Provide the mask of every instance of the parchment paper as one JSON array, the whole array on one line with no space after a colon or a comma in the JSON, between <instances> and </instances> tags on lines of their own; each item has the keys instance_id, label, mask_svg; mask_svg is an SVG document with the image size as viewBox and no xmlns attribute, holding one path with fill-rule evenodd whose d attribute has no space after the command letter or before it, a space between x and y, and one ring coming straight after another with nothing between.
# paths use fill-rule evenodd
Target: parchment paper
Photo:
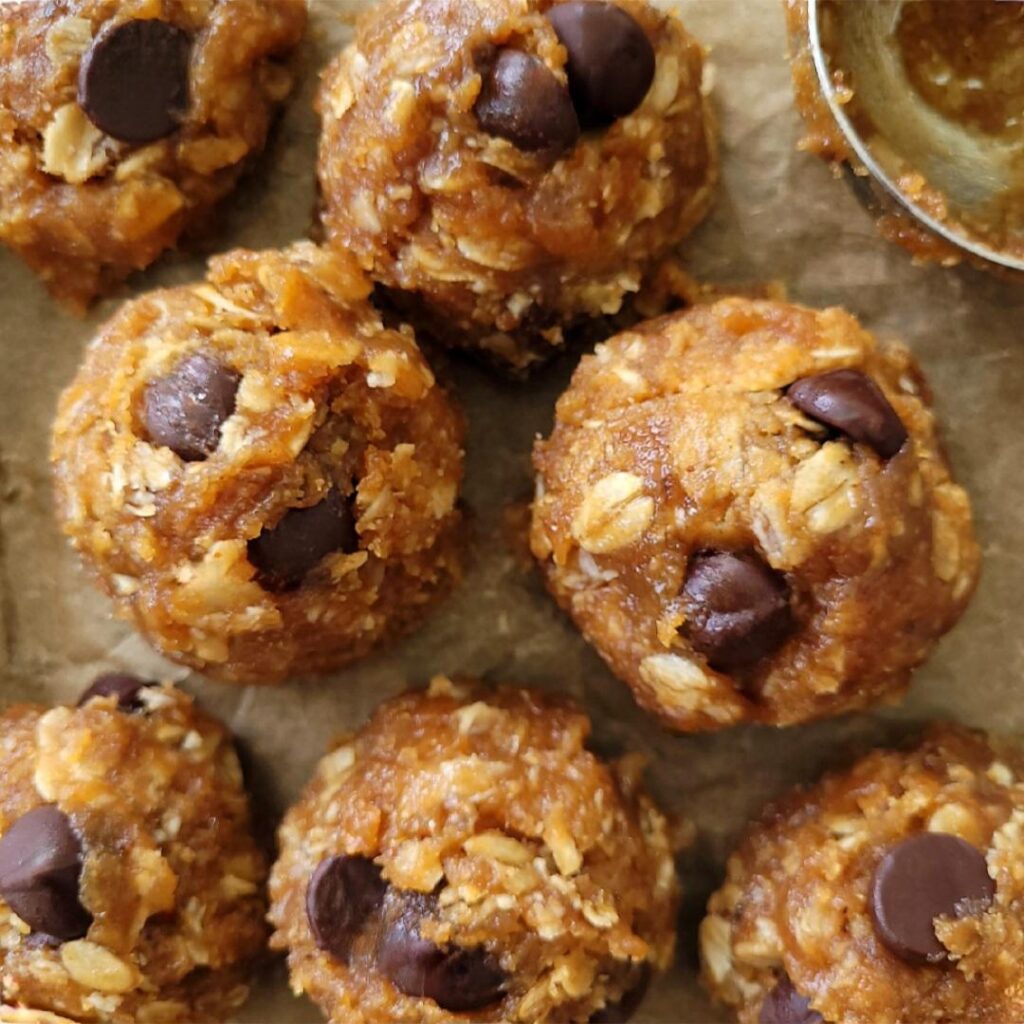
<instances>
[{"instance_id":1,"label":"parchment paper","mask_svg":"<svg viewBox=\"0 0 1024 1024\"><path fill-rule=\"evenodd\" d=\"M531 493L530 448L535 435L549 430L554 400L567 381L575 358L565 358L523 386L508 385L467 362L442 367L467 409L471 428L465 499L474 523L469 572L463 586L415 637L328 680L258 690L212 685L159 659L125 625L110 620L107 601L87 586L53 521L46 454L54 400L75 371L83 343L126 294L201 277L203 256L170 257L81 322L63 314L29 272L6 252L0 258L0 700L72 700L97 671L117 667L180 680L234 727L252 754L259 815L268 835L332 735L356 727L379 701L442 671L553 688L574 694L593 716L598 746L607 752L636 748L650 755L649 782L662 804L697 823L698 844L679 860L686 895L676 970L656 985L636 1019L645 1022L723 1021L696 986L695 932L702 908L743 825L772 795L928 718L949 718L998 729L1024 729L1024 647L1018 611L1024 602L1023 527L1024 290L968 270L921 269L876 235L871 218L823 164L794 150L801 129L791 101L781 7L777 0L689 0L681 5L686 25L711 48L711 71L723 134L724 177L716 211L685 247L691 270L701 278L730 285L781 278L797 302L844 305L877 331L903 336L919 354L935 390L953 463L972 494L986 559L983 585L964 621L919 674L909 699L901 708L782 731L746 727L706 737L671 736L642 714L552 603L509 539L507 507ZM317 0L304 56L304 80L255 175L227 205L214 248L278 246L307 233L311 216L317 123L310 107L317 71L349 32L345 18L361 8L360 0ZM312 1024L321 1018L311 1005L291 999L279 964L259 988L239 1021Z\"/></svg>"}]
</instances>

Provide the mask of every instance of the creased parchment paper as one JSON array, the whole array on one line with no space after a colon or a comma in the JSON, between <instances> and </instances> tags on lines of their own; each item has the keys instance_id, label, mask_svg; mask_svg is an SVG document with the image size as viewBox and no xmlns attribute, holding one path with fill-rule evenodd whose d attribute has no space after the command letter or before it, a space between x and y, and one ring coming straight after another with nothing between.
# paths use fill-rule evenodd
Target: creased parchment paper
<instances>
[{"instance_id":1,"label":"creased parchment paper","mask_svg":"<svg viewBox=\"0 0 1024 1024\"><path fill-rule=\"evenodd\" d=\"M465 584L415 637L332 678L269 689L230 688L189 676L184 684L236 729L252 756L259 815L268 833L333 734L355 728L379 701L440 671L569 691L594 717L597 747L607 752L636 748L650 755L649 783L664 806L695 821L699 839L679 860L686 896L676 971L655 986L636 1019L647 1023L727 1020L711 1007L696 983L695 928L708 893L720 880L726 855L746 822L772 795L928 718L954 718L973 725L1024 731L1024 549L1024 290L968 270L921 269L876 235L871 218L822 163L794 149L801 129L791 101L781 6L776 0L690 0L680 5L687 25L711 50L709 72L723 132L723 182L715 213L685 247L689 267L700 278L729 285L780 278L795 300L815 305L842 304L877 331L901 336L916 349L934 388L954 466L972 494L986 559L982 588L966 618L922 671L902 708L781 731L746 727L708 737L669 736L642 714L554 606L510 539L508 506L529 498L531 440L549 429L554 400L566 383L575 358L565 358L524 386L506 384L466 362L439 366L467 408L471 428L465 499L474 525ZM125 625L110 620L108 603L87 585L54 525L46 453L55 398L74 373L83 344L125 295L106 301L83 323L64 314L13 256L0 252L0 677L4 702L72 700L97 671L120 666L150 676L184 679L185 673L155 656ZM361 8L360 0L317 0L303 58L304 78L260 168L229 204L211 244L217 248L276 246L307 234L313 202L317 123L310 106L318 70L350 32L345 18ZM314 1007L289 996L280 963L257 989L240 1022L313 1023L321 1019ZM172 257L132 282L131 292L200 277L204 256Z\"/></svg>"}]
</instances>

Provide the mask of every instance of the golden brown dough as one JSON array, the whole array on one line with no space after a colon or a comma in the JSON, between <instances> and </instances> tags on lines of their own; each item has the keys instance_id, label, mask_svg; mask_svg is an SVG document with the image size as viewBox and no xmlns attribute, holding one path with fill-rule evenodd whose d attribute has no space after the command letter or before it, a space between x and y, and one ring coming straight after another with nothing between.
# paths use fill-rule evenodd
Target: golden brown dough
<instances>
[{"instance_id":1,"label":"golden brown dough","mask_svg":"<svg viewBox=\"0 0 1024 1024\"><path fill-rule=\"evenodd\" d=\"M326 71L318 105L323 118L319 168L324 222L331 243L356 254L363 266L392 292L391 299L443 344L475 348L513 368L523 368L563 343L565 328L618 312L656 261L691 231L708 210L718 173L714 124L701 87L703 52L676 17L642 0L592 3L626 33L630 22L655 57L653 81L630 114L592 126L576 90L573 98L585 132L576 140L566 84L567 51L552 26L553 13L573 5L540 0L383 0L362 15L355 42ZM493 69L511 54L529 70L514 118L480 114L491 90Z\"/></svg>"},{"instance_id":2,"label":"golden brown dough","mask_svg":"<svg viewBox=\"0 0 1024 1024\"><path fill-rule=\"evenodd\" d=\"M937 435L926 384L907 348L881 344L844 311L732 297L619 334L584 359L558 405L554 433L536 446L537 488L531 542L553 595L644 706L681 731L718 729L744 721L790 724L858 708L898 695L939 637L955 623L975 588L979 563L967 494L952 481ZM809 400L838 402L846 430L803 412Z\"/></svg>"},{"instance_id":3,"label":"golden brown dough","mask_svg":"<svg viewBox=\"0 0 1024 1024\"><path fill-rule=\"evenodd\" d=\"M192 1024L226 1019L246 999L251 972L265 949L265 862L251 835L248 803L232 738L222 725L196 709L189 697L171 686L139 686L135 694L111 689L76 708L21 705L0 715L0 917L0 1022L41 1024L65 1017L91 1024ZM53 817L58 829L70 827L79 850L72 888L59 890L61 905L39 905L38 899L63 876L55 868L47 875L53 849ZM36 865L11 893L6 890L16 858L13 843ZM51 831L33 826L41 812ZM42 928L64 929L59 937L49 937ZM32 922L16 915L11 904L18 905Z\"/></svg>"},{"instance_id":4,"label":"golden brown dough","mask_svg":"<svg viewBox=\"0 0 1024 1024\"><path fill-rule=\"evenodd\" d=\"M1019 971L1024 948L1024 888L1020 867L1024 846L1023 762L1018 751L961 728L937 727L913 750L874 752L846 771L830 775L814 787L796 792L767 810L730 859L726 883L712 897L700 932L704 981L714 997L735 1007L741 1024L789 1020L796 1024L908 1024L925 1020L966 1024L1019 1020L1024 1013ZM906 930L935 897L949 898L963 882L963 863L976 864L986 895L932 921L933 962L915 962L897 954L881 939L872 899L880 866L913 846L923 849L929 854L912 864L928 881L915 887L915 902L899 908L895 924ZM803 1006L806 1015L771 1016L772 1002ZM881 905L894 909L893 893L886 892Z\"/></svg>"},{"instance_id":5,"label":"golden brown dough","mask_svg":"<svg viewBox=\"0 0 1024 1024\"><path fill-rule=\"evenodd\" d=\"M450 587L458 572L457 495L462 473L463 420L435 380L408 330L388 331L365 299L369 286L349 261L302 242L283 252L236 252L214 259L204 283L151 293L125 305L101 330L61 402L52 440L58 504L63 527L121 613L166 655L216 678L259 683L334 669L421 621L429 605Z\"/></svg>"},{"instance_id":6,"label":"golden brown dough","mask_svg":"<svg viewBox=\"0 0 1024 1024\"><path fill-rule=\"evenodd\" d=\"M426 693L411 693L381 706L364 729L329 752L300 801L288 812L279 834L280 856L271 876L273 947L288 951L292 988L308 994L336 1024L452 1024L456 1021L580 1022L627 1019L651 974L669 966L674 945L678 889L665 820L644 793L635 757L607 767L584 748L590 723L572 704L517 689L489 690L437 678Z\"/></svg>"},{"instance_id":7,"label":"golden brown dough","mask_svg":"<svg viewBox=\"0 0 1024 1024\"><path fill-rule=\"evenodd\" d=\"M0 4L0 237L36 271L56 296L79 308L133 272L152 263L190 228L203 229L214 204L233 189L249 158L263 149L274 108L291 90L292 76L282 61L300 40L306 20L305 0L26 0ZM107 72L89 81L92 95L80 85L84 63L114 32L131 33L130 23L145 24L151 31L133 45L144 57L131 62L133 40L122 34L121 50L110 53ZM119 136L114 137L91 120L90 115ZM170 111L159 105L161 88ZM167 27L162 35L152 27L158 22Z\"/></svg>"}]
</instances>

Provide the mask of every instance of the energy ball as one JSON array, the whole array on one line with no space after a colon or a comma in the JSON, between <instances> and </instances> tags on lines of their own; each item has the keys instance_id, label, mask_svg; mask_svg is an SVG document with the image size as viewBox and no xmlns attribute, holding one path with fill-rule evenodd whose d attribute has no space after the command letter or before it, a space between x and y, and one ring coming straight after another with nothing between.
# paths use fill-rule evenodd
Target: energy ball
<instances>
[{"instance_id":1,"label":"energy ball","mask_svg":"<svg viewBox=\"0 0 1024 1024\"><path fill-rule=\"evenodd\" d=\"M263 148L275 107L291 90L292 78L283 60L300 40L306 20L305 0L119 0L25 0L0 4L0 238L25 260L58 298L80 308L131 273L152 263L190 228L203 228L215 203L232 190L250 158Z\"/></svg>"},{"instance_id":2,"label":"energy ball","mask_svg":"<svg viewBox=\"0 0 1024 1024\"><path fill-rule=\"evenodd\" d=\"M729 861L726 883L712 897L700 932L704 982L716 1000L735 1006L741 1024L897 1024L909 1021L955 1021L967 1024L1024 1019L1020 964L1024 951L1024 879L1021 874L1024 758L983 735L954 727L936 727L914 750L874 752L853 767L780 801L753 826Z\"/></svg>"},{"instance_id":3,"label":"energy ball","mask_svg":"<svg viewBox=\"0 0 1024 1024\"><path fill-rule=\"evenodd\" d=\"M881 344L842 309L817 311L786 303L729 298L619 334L584 359L558 405L554 433L534 449L537 484L531 542L553 595L641 703L679 731L715 730L745 721L785 725L856 709L899 695L938 638L956 622L972 594L980 567L968 497L952 480L936 431L927 385L907 348Z\"/></svg>"},{"instance_id":4,"label":"energy ball","mask_svg":"<svg viewBox=\"0 0 1024 1024\"><path fill-rule=\"evenodd\" d=\"M336 1024L439 1024L443 1022L550 1022L625 1021L639 1002L649 978L672 962L678 892L667 823L641 788L641 765L634 755L608 767L585 748L590 722L574 705L518 689L486 690L437 678L428 691L409 694L382 705L365 728L326 755L302 798L287 814L279 834L280 856L271 876L273 948L287 951L293 991L308 994Z\"/></svg>"},{"instance_id":5,"label":"energy ball","mask_svg":"<svg viewBox=\"0 0 1024 1024\"><path fill-rule=\"evenodd\" d=\"M62 1020L111 1024L185 1024L226 1019L247 997L249 980L266 943L264 884L267 866L251 834L248 803L232 738L223 726L197 709L188 696L172 687L120 676L101 678L84 693L77 707L16 706L0 716L0 1021L33 1024Z\"/></svg>"},{"instance_id":6,"label":"energy ball","mask_svg":"<svg viewBox=\"0 0 1024 1024\"><path fill-rule=\"evenodd\" d=\"M507 367L522 369L563 343L566 329L618 312L656 262L689 233L709 209L717 174L716 130L702 86L703 50L674 16L642 0L565 2L542 0L383 0L362 15L354 41L326 72L318 103L323 119L319 166L323 221L330 243L351 252L388 291L388 298L440 343L474 348Z\"/></svg>"},{"instance_id":7,"label":"energy ball","mask_svg":"<svg viewBox=\"0 0 1024 1024\"><path fill-rule=\"evenodd\" d=\"M369 285L350 261L302 242L283 252L234 252L212 260L207 280L200 284L153 292L127 304L101 329L59 405L52 450L59 512L64 529L116 606L165 655L214 678L242 682L267 682L337 668L418 623L459 574L457 496L462 472L463 419L438 385L408 329L387 331L366 299Z\"/></svg>"}]
</instances>

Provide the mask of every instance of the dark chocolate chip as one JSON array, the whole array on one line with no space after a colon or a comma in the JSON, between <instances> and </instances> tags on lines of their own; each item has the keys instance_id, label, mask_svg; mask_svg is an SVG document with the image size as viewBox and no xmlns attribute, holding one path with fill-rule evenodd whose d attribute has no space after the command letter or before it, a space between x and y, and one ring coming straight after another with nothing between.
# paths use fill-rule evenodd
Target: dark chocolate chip
<instances>
[{"instance_id":1,"label":"dark chocolate chip","mask_svg":"<svg viewBox=\"0 0 1024 1024\"><path fill-rule=\"evenodd\" d=\"M653 81L655 72L655 51L644 30L632 16L615 4L593 0L573 0L556 5L547 14L560 41L568 52L567 71L571 95L580 121L584 128L600 128L631 113L643 102Z\"/></svg>"},{"instance_id":2,"label":"dark chocolate chip","mask_svg":"<svg viewBox=\"0 0 1024 1024\"><path fill-rule=\"evenodd\" d=\"M168 447L185 461L200 461L212 455L219 445L222 427L234 411L241 378L237 372L204 353L194 353L184 359L168 374L149 383L145 391L143 405L143 424L149 440L154 444Z\"/></svg>"},{"instance_id":3,"label":"dark chocolate chip","mask_svg":"<svg viewBox=\"0 0 1024 1024\"><path fill-rule=\"evenodd\" d=\"M333 489L321 503L308 508L290 509L274 527L265 530L248 545L249 559L259 572L262 584L273 592L297 588L309 573L329 554L339 551L353 552L358 544L353 514L349 504Z\"/></svg>"},{"instance_id":4,"label":"dark chocolate chip","mask_svg":"<svg viewBox=\"0 0 1024 1024\"><path fill-rule=\"evenodd\" d=\"M136 712L144 709L144 705L139 699L140 690L156 685L151 682L144 681L130 674L110 673L98 676L83 693L78 702L78 706L82 707L94 698L114 696L117 702L117 708L127 712Z\"/></svg>"},{"instance_id":5,"label":"dark chocolate chip","mask_svg":"<svg viewBox=\"0 0 1024 1024\"><path fill-rule=\"evenodd\" d=\"M420 922L434 913L437 904L433 897L391 890L385 903L384 917L376 951L377 965L383 974L405 995L432 1000L445 1010L455 1013L471 1012L497 1002L503 995L506 977L494 958L482 948L440 947L420 936Z\"/></svg>"},{"instance_id":6,"label":"dark chocolate chip","mask_svg":"<svg viewBox=\"0 0 1024 1024\"><path fill-rule=\"evenodd\" d=\"M788 388L787 397L796 407L813 419L846 435L853 440L869 445L882 457L888 459L902 448L908 437L906 428L884 394L875 382L861 371L853 369L841 369L799 380Z\"/></svg>"},{"instance_id":7,"label":"dark chocolate chip","mask_svg":"<svg viewBox=\"0 0 1024 1024\"><path fill-rule=\"evenodd\" d=\"M590 1019L590 1024L625 1024L630 1021L642 1002L649 986L650 976L650 969L645 964L641 979L633 988L626 992L618 1002L606 1006L592 1015Z\"/></svg>"},{"instance_id":8,"label":"dark chocolate chip","mask_svg":"<svg viewBox=\"0 0 1024 1024\"><path fill-rule=\"evenodd\" d=\"M158 19L135 19L111 25L100 32L83 58L78 77L78 102L92 123L103 132L125 143L147 143L166 136L177 129L187 108L191 38L183 29Z\"/></svg>"},{"instance_id":9,"label":"dark chocolate chip","mask_svg":"<svg viewBox=\"0 0 1024 1024\"><path fill-rule=\"evenodd\" d=\"M386 889L380 870L370 859L360 856L333 856L321 862L309 882L306 893L306 912L316 945L342 962L347 963L353 942L369 918L381 905Z\"/></svg>"},{"instance_id":10,"label":"dark chocolate chip","mask_svg":"<svg viewBox=\"0 0 1024 1024\"><path fill-rule=\"evenodd\" d=\"M687 619L686 633L694 648L706 656L710 665L716 670L727 671L751 665L777 649L788 637L793 627L788 585L783 577L752 552L711 552L697 553L690 561L683 591Z\"/></svg>"},{"instance_id":11,"label":"dark chocolate chip","mask_svg":"<svg viewBox=\"0 0 1024 1024\"><path fill-rule=\"evenodd\" d=\"M481 93L475 108L478 123L487 133L507 139L520 149L526 151L551 150L561 152L572 148L579 138L580 128L576 113L568 90L538 57L513 49L505 49L500 52L490 70L484 75Z\"/></svg>"},{"instance_id":12,"label":"dark chocolate chip","mask_svg":"<svg viewBox=\"0 0 1024 1024\"><path fill-rule=\"evenodd\" d=\"M810 1008L810 1001L795 990L788 976L782 975L775 986L762 1003L759 1018L759 1024L822 1024L823 1020L822 1016Z\"/></svg>"},{"instance_id":13,"label":"dark chocolate chip","mask_svg":"<svg viewBox=\"0 0 1024 1024\"><path fill-rule=\"evenodd\" d=\"M913 964L941 963L947 959L947 951L935 933L934 922L939 916L961 917L979 914L993 901L996 885L988 873L985 857L977 849L958 837L939 833L921 833L903 841L889 849L876 868L871 882L870 903L876 933L889 950L902 959Z\"/></svg>"},{"instance_id":14,"label":"dark chocolate chip","mask_svg":"<svg viewBox=\"0 0 1024 1024\"><path fill-rule=\"evenodd\" d=\"M0 839L0 894L17 915L35 931L64 942L80 938L87 933L92 917L80 903L79 884L82 868L82 846L68 818L54 805L45 805L27 813L15 821Z\"/></svg>"}]
</instances>

